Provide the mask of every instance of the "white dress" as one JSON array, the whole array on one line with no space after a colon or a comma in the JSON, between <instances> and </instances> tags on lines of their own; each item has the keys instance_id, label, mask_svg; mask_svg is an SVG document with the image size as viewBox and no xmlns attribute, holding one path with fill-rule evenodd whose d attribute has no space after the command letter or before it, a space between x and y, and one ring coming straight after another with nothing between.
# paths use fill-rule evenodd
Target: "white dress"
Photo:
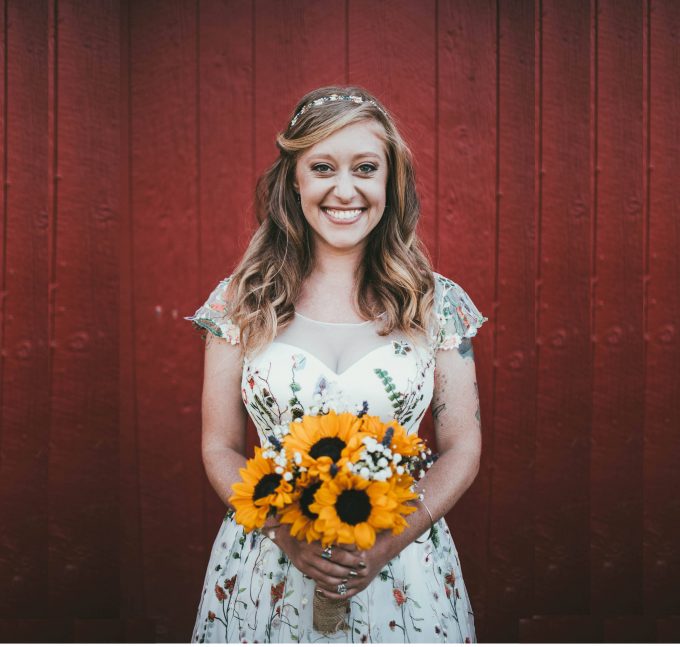
<instances>
[{"instance_id":1,"label":"white dress","mask_svg":"<svg viewBox=\"0 0 680 647\"><path fill-rule=\"evenodd\" d=\"M443 518L390 561L366 589L349 599L348 630L329 635L320 634L312 629L314 581L305 577L275 544L257 530L247 534L228 511L219 529L210 556L191 641L199 642L476 642L473 611L462 576L460 560L449 529ZM357 411L367 401L369 413L387 421L395 419L414 435L433 396L436 350L457 348L464 337L471 338L486 319L459 285L435 273L435 315L429 338L422 337L417 344L398 332L382 338L377 334L378 324L371 321L358 324L333 324L318 322L297 313L292 323L266 348L253 357L243 358L242 399L262 441L274 425L289 423L301 411L325 405L337 411ZM235 345L239 340L239 330L225 314L224 292L229 280L225 279L215 288L204 305L188 320Z\"/></svg>"}]
</instances>

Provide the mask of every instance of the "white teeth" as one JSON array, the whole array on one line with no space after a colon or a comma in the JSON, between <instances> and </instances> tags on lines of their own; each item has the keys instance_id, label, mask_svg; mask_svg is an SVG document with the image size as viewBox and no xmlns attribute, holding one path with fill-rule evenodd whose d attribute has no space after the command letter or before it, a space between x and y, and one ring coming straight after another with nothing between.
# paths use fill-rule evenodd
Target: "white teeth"
<instances>
[{"instance_id":1,"label":"white teeth","mask_svg":"<svg viewBox=\"0 0 680 647\"><path fill-rule=\"evenodd\" d=\"M351 220L361 213L362 209L348 210L342 210L324 209L325 213L337 220Z\"/></svg>"}]
</instances>

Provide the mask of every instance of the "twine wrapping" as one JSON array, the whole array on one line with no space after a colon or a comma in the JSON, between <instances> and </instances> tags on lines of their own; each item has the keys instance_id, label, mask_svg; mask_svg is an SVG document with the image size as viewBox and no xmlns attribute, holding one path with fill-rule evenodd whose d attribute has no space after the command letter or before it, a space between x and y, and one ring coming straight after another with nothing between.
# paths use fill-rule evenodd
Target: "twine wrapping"
<instances>
[{"instance_id":1,"label":"twine wrapping","mask_svg":"<svg viewBox=\"0 0 680 647\"><path fill-rule=\"evenodd\" d=\"M350 628L345 621L347 613L347 602L344 600L338 600L330 599L315 591L313 602L313 628L317 631L325 634L329 634Z\"/></svg>"}]
</instances>

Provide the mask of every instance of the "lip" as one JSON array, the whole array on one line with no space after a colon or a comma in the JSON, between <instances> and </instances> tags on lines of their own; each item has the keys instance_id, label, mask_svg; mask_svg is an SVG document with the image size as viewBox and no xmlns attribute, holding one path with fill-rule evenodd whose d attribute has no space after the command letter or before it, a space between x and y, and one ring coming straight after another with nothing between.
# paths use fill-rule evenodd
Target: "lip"
<instances>
[{"instance_id":1,"label":"lip","mask_svg":"<svg viewBox=\"0 0 680 647\"><path fill-rule=\"evenodd\" d=\"M336 208L328 206L323 206L321 209L327 219L334 224L345 225L353 224L355 222L360 218L366 209L365 207L359 207L349 208L345 207L341 208ZM354 216L349 217L345 216L340 217L336 216L341 212L356 212Z\"/></svg>"}]
</instances>

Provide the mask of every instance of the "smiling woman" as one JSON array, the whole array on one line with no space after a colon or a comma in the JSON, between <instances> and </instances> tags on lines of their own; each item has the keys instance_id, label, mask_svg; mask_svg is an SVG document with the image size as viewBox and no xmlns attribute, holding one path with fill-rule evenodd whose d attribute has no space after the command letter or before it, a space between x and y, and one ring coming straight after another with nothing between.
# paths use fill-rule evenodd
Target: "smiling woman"
<instances>
[{"instance_id":1,"label":"smiling woman","mask_svg":"<svg viewBox=\"0 0 680 647\"><path fill-rule=\"evenodd\" d=\"M461 287L431 269L415 231L420 213L411 156L386 109L362 88L330 88L316 90L300 100L286 129L277 138L280 156L258 182L256 196L260 226L237 268L218 286L190 320L208 332L205 358L202 446L207 476L227 507L235 493L248 517L235 517L231 507L220 527L211 554L192 638L196 642L475 642L474 618L453 538L443 518L476 477L481 449L480 420L471 339L485 320ZM420 498L402 533L369 530L368 516L386 514L385 483L368 480L360 470L337 480L336 490L319 487L313 477L320 469L316 455L326 471L342 459L354 433L357 411L381 423L397 422L404 430L401 444L416 437L421 420L432 403L440 459L418 482ZM300 445L289 446L290 454L299 454L309 480L278 525L256 502L290 494L280 476L255 456L256 479L238 485L238 470L245 465L244 446L247 415L253 420L263 445L279 430L312 424ZM334 604L341 616L335 632L321 634L312 624L313 607L320 600ZM342 545L321 546L321 523L342 527ZM264 521L262 530L247 531L236 519L251 527ZM331 434L328 425L345 430Z\"/></svg>"},{"instance_id":2,"label":"smiling woman","mask_svg":"<svg viewBox=\"0 0 680 647\"><path fill-rule=\"evenodd\" d=\"M298 193L303 214L313 233L315 249L320 254L332 253L334 248L361 253L368 236L382 218L385 209L387 177L387 162L384 147L385 131L381 124L367 119L346 126L321 141L303 153L297 161L293 186Z\"/></svg>"}]
</instances>

